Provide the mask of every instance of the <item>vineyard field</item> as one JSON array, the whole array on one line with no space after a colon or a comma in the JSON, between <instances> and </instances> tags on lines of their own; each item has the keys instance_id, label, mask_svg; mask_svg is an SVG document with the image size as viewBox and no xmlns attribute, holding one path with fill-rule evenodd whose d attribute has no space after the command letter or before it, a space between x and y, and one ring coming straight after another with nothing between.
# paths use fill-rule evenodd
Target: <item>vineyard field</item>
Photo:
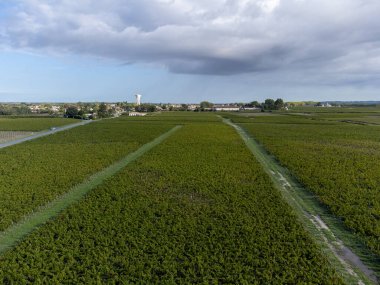
<instances>
[{"instance_id":1,"label":"vineyard field","mask_svg":"<svg viewBox=\"0 0 380 285\"><path fill-rule=\"evenodd\" d=\"M165 121L163 116L157 119L143 118L130 120L122 119L109 125L105 122L96 126L113 128L115 123L122 128L126 123L125 131L146 138L158 128L162 133L174 121L183 123L183 127L161 144L92 191L81 201L69 207L56 218L37 230L0 258L0 280L7 284L27 282L32 283L77 283L213 284L344 284L341 279L322 254L319 248L305 231L261 167L232 128L222 123L217 116L197 116L192 120L192 115L181 119ZM109 140L109 133L101 135L101 140ZM124 141L130 136L123 136Z\"/></svg>"},{"instance_id":2,"label":"vineyard field","mask_svg":"<svg viewBox=\"0 0 380 285\"><path fill-rule=\"evenodd\" d=\"M0 131L34 131L32 132L46 130L52 127L57 127L75 123L79 120L61 118L55 118L33 117L28 117L24 118L16 117L0 117Z\"/></svg>"},{"instance_id":3,"label":"vineyard field","mask_svg":"<svg viewBox=\"0 0 380 285\"><path fill-rule=\"evenodd\" d=\"M33 134L33 132L23 131L0 131L0 144L26 137L27 137Z\"/></svg>"},{"instance_id":4,"label":"vineyard field","mask_svg":"<svg viewBox=\"0 0 380 285\"><path fill-rule=\"evenodd\" d=\"M43 205L67 191L94 173L101 170L140 146L156 137L173 126L172 124L152 124L134 123L124 119L114 119L101 121L44 137L0 150L0 172L1 176L0 193L0 230L4 230L38 207Z\"/></svg>"},{"instance_id":5,"label":"vineyard field","mask_svg":"<svg viewBox=\"0 0 380 285\"><path fill-rule=\"evenodd\" d=\"M332 213L342 218L345 225L360 235L375 254L380 255L380 127L318 120L313 124L311 118L296 117L292 116L291 121L283 121L279 115L276 122L274 117L269 118L265 123L266 118L261 118L260 123L242 121L241 119L232 117L238 122L256 138L272 154L278 159L280 163L289 169L305 187L316 194L322 203L328 206ZM334 114L325 114L326 117L338 117Z\"/></svg>"}]
</instances>

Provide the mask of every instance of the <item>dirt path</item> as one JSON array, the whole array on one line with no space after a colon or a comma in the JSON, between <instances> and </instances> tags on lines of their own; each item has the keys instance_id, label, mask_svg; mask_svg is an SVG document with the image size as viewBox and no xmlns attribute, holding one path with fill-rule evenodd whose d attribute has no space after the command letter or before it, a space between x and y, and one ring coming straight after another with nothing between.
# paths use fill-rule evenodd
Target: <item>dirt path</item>
<instances>
[{"instance_id":1,"label":"dirt path","mask_svg":"<svg viewBox=\"0 0 380 285\"><path fill-rule=\"evenodd\" d=\"M253 154L262 165L264 169L269 175L274 184L281 192L284 198L293 208L299 219L306 229L320 246L330 262L343 277L348 284L378 284L378 276L380 276L380 260L368 251L362 242L356 236L346 229L338 219L330 214L318 201L315 196L302 186L291 174L288 170L280 165L273 156L272 156L241 127L233 123L229 120L223 119L224 123L230 125L237 131Z\"/></svg>"},{"instance_id":2,"label":"dirt path","mask_svg":"<svg viewBox=\"0 0 380 285\"><path fill-rule=\"evenodd\" d=\"M99 172L93 175L87 180L73 188L73 189L27 216L21 221L15 224L0 234L0 254L2 254L14 246L27 235L57 215L67 207L83 198L88 192L102 183L106 179L112 176L129 164L159 144L183 126L177 126L158 137L152 141L144 145L134 152L126 156L122 159Z\"/></svg>"}]
</instances>

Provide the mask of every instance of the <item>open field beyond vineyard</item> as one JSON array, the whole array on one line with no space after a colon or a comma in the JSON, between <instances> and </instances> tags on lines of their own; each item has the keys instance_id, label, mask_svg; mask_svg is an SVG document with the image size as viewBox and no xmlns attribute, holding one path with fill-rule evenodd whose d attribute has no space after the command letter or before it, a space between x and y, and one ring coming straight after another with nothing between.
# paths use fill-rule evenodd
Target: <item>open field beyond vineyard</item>
<instances>
[{"instance_id":1,"label":"open field beyond vineyard","mask_svg":"<svg viewBox=\"0 0 380 285\"><path fill-rule=\"evenodd\" d=\"M77 120L72 119L60 118L38 117L0 117L0 131L27 131L34 132L39 131L46 130L52 127L57 127L75 123Z\"/></svg>"}]
</instances>

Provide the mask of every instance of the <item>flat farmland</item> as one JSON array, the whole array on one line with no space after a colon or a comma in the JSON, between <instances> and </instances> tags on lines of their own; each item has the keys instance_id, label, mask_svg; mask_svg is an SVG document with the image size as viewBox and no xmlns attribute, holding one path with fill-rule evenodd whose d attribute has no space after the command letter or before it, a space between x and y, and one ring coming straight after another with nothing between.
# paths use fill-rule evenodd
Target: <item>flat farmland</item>
<instances>
[{"instance_id":1,"label":"flat farmland","mask_svg":"<svg viewBox=\"0 0 380 285\"><path fill-rule=\"evenodd\" d=\"M0 194L0 230L4 230L8 227L33 211L66 192L76 185L92 175L113 163L127 154L171 128L173 124L155 124L127 123L122 119L114 119L95 122L91 124L51 135L31 141L5 148L0 150L0 171L1 175Z\"/></svg>"},{"instance_id":2,"label":"flat farmland","mask_svg":"<svg viewBox=\"0 0 380 285\"><path fill-rule=\"evenodd\" d=\"M0 131L0 144L26 137L27 137L33 134L35 132L25 131Z\"/></svg>"},{"instance_id":3,"label":"flat farmland","mask_svg":"<svg viewBox=\"0 0 380 285\"><path fill-rule=\"evenodd\" d=\"M79 120L62 118L36 117L0 117L0 131L29 131L34 132L39 131L46 130L52 127L57 127L75 123Z\"/></svg>"},{"instance_id":4,"label":"flat farmland","mask_svg":"<svg viewBox=\"0 0 380 285\"><path fill-rule=\"evenodd\" d=\"M323 114L323 118L329 118L329 120L313 119L297 116L293 116L261 118L259 122L253 119L249 121L243 118L233 118L238 122L273 155L281 164L289 169L292 173L304 186L317 195L318 199L330 209L332 213L341 218L345 225L365 240L366 244L375 254L380 255L380 132L379 126L360 125L353 123L340 122L335 120L331 121L331 118L358 118L357 114L332 114Z\"/></svg>"},{"instance_id":5,"label":"flat farmland","mask_svg":"<svg viewBox=\"0 0 380 285\"><path fill-rule=\"evenodd\" d=\"M235 131L214 115L192 114L164 120L167 115L148 118L123 119L86 126L103 130L86 132L86 136L96 136L101 141L115 140L116 144L130 140L131 134L146 139L173 126L173 122L184 126L156 147L93 190L82 200L73 204L45 225L37 229L14 248L3 255L0 260L0 275L3 283L104 283L187 284L293 284L301 283L316 284L343 284L343 280L326 259L318 246L304 229L265 173ZM129 135L110 139L110 128ZM74 134L67 132L65 138L70 138ZM72 164L71 168L78 169L78 164ZM106 145L103 152L112 146Z\"/></svg>"}]
</instances>

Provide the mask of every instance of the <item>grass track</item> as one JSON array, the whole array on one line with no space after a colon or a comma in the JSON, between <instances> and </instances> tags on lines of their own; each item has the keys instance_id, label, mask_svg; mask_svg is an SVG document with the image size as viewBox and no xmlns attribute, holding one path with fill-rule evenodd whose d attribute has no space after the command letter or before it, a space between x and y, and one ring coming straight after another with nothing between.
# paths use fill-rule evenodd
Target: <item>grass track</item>
<instances>
[{"instance_id":1,"label":"grass track","mask_svg":"<svg viewBox=\"0 0 380 285\"><path fill-rule=\"evenodd\" d=\"M335 217L328 213L326 209L320 204L310 192L303 188L297 180L292 176L290 172L279 164L274 157L268 154L264 148L256 141L241 127L231 122L230 120L224 119L223 121L234 128L238 132L250 150L262 165L265 171L271 178L274 184L280 191L285 199L292 207L305 228L314 238L328 257L330 261L342 275L348 284L377 284L380 273L380 264L378 258L369 252L364 245L364 243L343 227L340 221ZM347 246L354 249L355 255Z\"/></svg>"},{"instance_id":2,"label":"grass track","mask_svg":"<svg viewBox=\"0 0 380 285\"><path fill-rule=\"evenodd\" d=\"M73 189L60 197L37 210L30 215L25 217L22 221L13 225L9 228L0 234L0 254L2 254L13 247L15 245L24 237L37 228L42 225L55 216L68 206L78 201L91 190L102 183L106 179L110 177L141 156L166 139L176 131L181 128L181 126L177 126L158 137L152 141L144 145L134 152L126 156L122 159L99 172L93 175L87 180L73 188Z\"/></svg>"}]
</instances>

